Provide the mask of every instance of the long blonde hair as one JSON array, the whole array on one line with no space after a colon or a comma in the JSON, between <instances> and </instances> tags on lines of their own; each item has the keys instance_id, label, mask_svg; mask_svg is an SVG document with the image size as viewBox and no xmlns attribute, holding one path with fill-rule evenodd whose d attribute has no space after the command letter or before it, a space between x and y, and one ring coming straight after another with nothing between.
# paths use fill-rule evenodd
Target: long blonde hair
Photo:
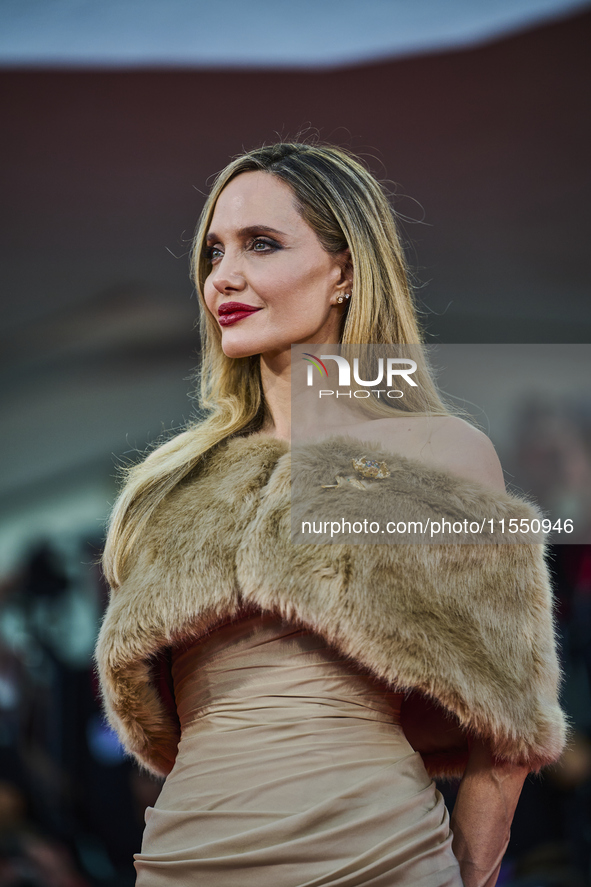
<instances>
[{"instance_id":1,"label":"long blonde hair","mask_svg":"<svg viewBox=\"0 0 591 887\"><path fill-rule=\"evenodd\" d=\"M129 554L140 531L158 504L198 463L210 448L230 436L259 429L266 415L258 357L228 358L221 348L221 329L204 304L203 285L211 270L204 246L216 202L224 187L237 176L247 171L263 171L275 176L291 187L301 216L315 232L325 251L337 254L349 248L354 274L352 294L341 330L341 344L383 344L416 345L422 341L408 279L406 263L391 206L379 183L357 159L335 146L290 142L257 148L237 158L218 174L199 219L192 255L193 276L202 307L200 320L202 352L200 378L200 406L207 416L190 424L185 431L168 441L127 472L126 483L112 512L103 560L104 573L112 587L117 587L124 578ZM407 412L448 415L425 366L421 381L422 403L406 401Z\"/></svg>"}]
</instances>

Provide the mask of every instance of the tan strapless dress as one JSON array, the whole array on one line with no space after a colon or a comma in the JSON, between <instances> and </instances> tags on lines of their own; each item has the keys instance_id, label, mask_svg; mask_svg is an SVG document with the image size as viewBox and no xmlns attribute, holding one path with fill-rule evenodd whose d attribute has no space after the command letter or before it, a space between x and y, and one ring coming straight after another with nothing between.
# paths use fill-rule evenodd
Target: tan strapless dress
<instances>
[{"instance_id":1,"label":"tan strapless dress","mask_svg":"<svg viewBox=\"0 0 591 887\"><path fill-rule=\"evenodd\" d=\"M135 856L138 887L177 887L195 885L206 887L393 887L462 887L459 868L451 848L448 814L442 798L399 726L400 698L314 635L267 615L250 617L224 626L191 646L174 652L173 679L182 732L176 762L154 807L148 808L141 852Z\"/></svg>"}]
</instances>

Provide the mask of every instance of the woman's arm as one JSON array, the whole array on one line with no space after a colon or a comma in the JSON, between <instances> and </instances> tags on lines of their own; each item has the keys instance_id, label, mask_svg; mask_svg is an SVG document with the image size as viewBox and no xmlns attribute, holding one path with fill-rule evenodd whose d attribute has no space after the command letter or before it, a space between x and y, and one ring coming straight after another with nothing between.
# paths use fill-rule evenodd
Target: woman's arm
<instances>
[{"instance_id":1,"label":"woman's arm","mask_svg":"<svg viewBox=\"0 0 591 887\"><path fill-rule=\"evenodd\" d=\"M451 826L454 836L452 846L458 862L465 887L494 887L509 839L512 819L528 769L524 767L494 761L488 745L477 739L472 745L468 764L460 785L451 820Z\"/></svg>"},{"instance_id":2,"label":"woman's arm","mask_svg":"<svg viewBox=\"0 0 591 887\"><path fill-rule=\"evenodd\" d=\"M509 840L512 820L528 768L495 761L487 744L476 739L472 744L468 765L461 782L451 821L451 827L454 834L453 849L458 860L465 887L494 887ZM505 487L501 466L490 440L483 434L460 420L451 418L437 424L428 442L427 456L462 477L477 480L490 488L504 491Z\"/></svg>"}]
</instances>

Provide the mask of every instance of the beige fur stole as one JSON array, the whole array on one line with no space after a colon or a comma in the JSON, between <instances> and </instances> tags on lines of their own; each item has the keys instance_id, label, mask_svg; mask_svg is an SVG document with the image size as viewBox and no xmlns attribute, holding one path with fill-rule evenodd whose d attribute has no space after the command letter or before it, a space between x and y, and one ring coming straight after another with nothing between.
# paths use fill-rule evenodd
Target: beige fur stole
<instances>
[{"instance_id":1,"label":"beige fur stole","mask_svg":"<svg viewBox=\"0 0 591 887\"><path fill-rule=\"evenodd\" d=\"M535 509L520 499L350 439L336 438L302 446L294 460L294 501L290 497L293 464L287 444L269 437L234 438L209 451L199 471L175 488L155 512L134 554L133 565L120 589L113 591L97 644L97 659L106 712L128 751L153 772L166 775L174 762L179 729L163 704L153 673L158 656L175 644L198 638L247 607L272 612L309 628L393 687L428 701L408 706L408 737L423 732L417 744L432 775L461 775L467 756L466 739L475 735L490 741L497 758L528 765L533 771L557 759L564 745L565 722L557 701L559 674L554 635L551 592L542 544L507 535L507 544L481 544L479 537L464 536L461 544L362 544L363 539L323 537L324 544L310 544L301 534L292 542L290 522L360 516L386 523L404 507L404 516L414 520L448 516L476 521L539 517ZM391 474L360 489L350 485L327 489L337 474L351 474L351 459L361 455L386 462Z\"/></svg>"}]
</instances>

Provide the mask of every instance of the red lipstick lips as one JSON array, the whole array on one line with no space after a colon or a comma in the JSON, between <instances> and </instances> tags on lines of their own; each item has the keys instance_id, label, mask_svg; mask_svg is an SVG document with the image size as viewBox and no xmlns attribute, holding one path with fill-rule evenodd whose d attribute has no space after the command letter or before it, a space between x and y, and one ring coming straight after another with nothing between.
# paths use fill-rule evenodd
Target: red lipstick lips
<instances>
[{"instance_id":1,"label":"red lipstick lips","mask_svg":"<svg viewBox=\"0 0 591 887\"><path fill-rule=\"evenodd\" d=\"M218 309L218 315L220 326L227 326L233 324L246 317L260 310L260 308L245 304L236 302L225 302L220 305Z\"/></svg>"}]
</instances>

